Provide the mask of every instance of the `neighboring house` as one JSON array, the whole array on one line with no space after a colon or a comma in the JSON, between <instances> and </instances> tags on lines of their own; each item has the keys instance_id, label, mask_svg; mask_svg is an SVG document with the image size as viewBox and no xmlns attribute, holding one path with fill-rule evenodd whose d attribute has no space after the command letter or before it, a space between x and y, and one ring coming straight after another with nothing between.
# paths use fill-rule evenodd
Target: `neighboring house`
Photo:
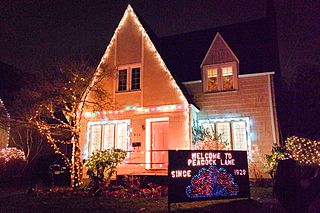
<instances>
[{"instance_id":1,"label":"neighboring house","mask_svg":"<svg viewBox=\"0 0 320 213\"><path fill-rule=\"evenodd\" d=\"M275 107L274 88L274 75L277 68L277 51L270 21L266 18L238 24L166 37L158 39L136 14L129 4L104 54L96 72L106 72L105 67L112 69L114 76L106 79L101 83L111 96L116 108L100 112L85 111L81 132L81 146L84 159L88 159L93 151L115 147L128 151L128 159L118 168L118 174L135 174L166 175L166 171L168 159L168 149L193 149L192 128L196 121L205 127L209 126L222 136L223 141L228 141L227 149L248 151L250 166L254 166L255 171L263 166L261 160L267 154L271 153L272 145L279 143L277 119Z\"/></svg>"},{"instance_id":2,"label":"neighboring house","mask_svg":"<svg viewBox=\"0 0 320 213\"><path fill-rule=\"evenodd\" d=\"M22 88L26 86L28 81L32 79L30 74L22 72L22 71L14 67L4 63L0 61L0 148L11 144L12 140L18 140L21 138L13 133L18 129L17 127L13 128L9 128L9 120L8 118L16 116L16 110L19 106L14 105L14 101L17 97L17 95Z\"/></svg>"},{"instance_id":3,"label":"neighboring house","mask_svg":"<svg viewBox=\"0 0 320 213\"><path fill-rule=\"evenodd\" d=\"M6 121L4 120L8 120L10 116L1 98L0 99L0 149L1 149L7 146L9 142L9 128Z\"/></svg>"}]
</instances>

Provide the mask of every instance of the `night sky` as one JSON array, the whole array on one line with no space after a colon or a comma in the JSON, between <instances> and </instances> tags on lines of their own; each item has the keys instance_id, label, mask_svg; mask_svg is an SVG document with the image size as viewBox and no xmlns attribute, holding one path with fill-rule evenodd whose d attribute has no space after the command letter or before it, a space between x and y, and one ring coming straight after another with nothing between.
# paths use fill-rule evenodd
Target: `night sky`
<instances>
[{"instance_id":1,"label":"night sky","mask_svg":"<svg viewBox=\"0 0 320 213\"><path fill-rule=\"evenodd\" d=\"M116 0L94 1L69 1L61 0L53 1L49 0L39 1L18 1L6 0L1 2L1 25L0 44L1 48L0 61L10 64L26 71L40 70L54 64L58 61L67 57L88 56L100 59L109 41L123 14L128 2L150 26L157 35L161 36L197 30L259 18L264 16L265 12L266 4L265 0L237 1L239 0L229 1L187 1L183 0L169 1L154 1L150 0L138 1L120 1Z\"/></svg>"},{"instance_id":2,"label":"night sky","mask_svg":"<svg viewBox=\"0 0 320 213\"><path fill-rule=\"evenodd\" d=\"M106 0L98 1L46 0L40 1L30 0L26 1L2 0L0 4L0 61L28 72L40 71L68 59L86 58L98 63L129 2L133 8L155 32L159 36L169 35L257 19L265 16L266 12L267 0L230 0L226 1L216 0L138 0L134 1ZM274 2L277 14L277 22L281 69L283 78L287 84L289 90L296 86L300 73L304 73L306 79L314 79L313 76L320 76L320 1L298 1L280 0ZM311 97L311 99L320 98L319 95ZM316 115L318 109L312 109ZM303 98L305 94L298 94ZM319 106L318 99L315 104ZM319 86L314 89L320 90Z\"/></svg>"}]
</instances>

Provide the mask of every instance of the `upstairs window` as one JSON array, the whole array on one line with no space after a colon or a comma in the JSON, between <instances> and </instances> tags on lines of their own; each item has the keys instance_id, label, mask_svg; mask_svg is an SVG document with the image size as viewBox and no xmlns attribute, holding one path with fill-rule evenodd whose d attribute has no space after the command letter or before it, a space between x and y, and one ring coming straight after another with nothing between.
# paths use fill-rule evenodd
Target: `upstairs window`
<instances>
[{"instance_id":1,"label":"upstairs window","mask_svg":"<svg viewBox=\"0 0 320 213\"><path fill-rule=\"evenodd\" d=\"M132 91L141 89L141 77L140 66L136 65L129 65L127 66L121 66L121 67L118 72L117 91L118 92Z\"/></svg>"},{"instance_id":2,"label":"upstairs window","mask_svg":"<svg viewBox=\"0 0 320 213\"><path fill-rule=\"evenodd\" d=\"M218 90L218 81L217 76L218 78L218 72L217 68L210 68L207 70L208 84L208 89L209 91L213 91Z\"/></svg>"},{"instance_id":3,"label":"upstairs window","mask_svg":"<svg viewBox=\"0 0 320 213\"><path fill-rule=\"evenodd\" d=\"M118 91L126 91L127 89L127 70L125 69L121 70L119 70L118 86Z\"/></svg>"},{"instance_id":4,"label":"upstairs window","mask_svg":"<svg viewBox=\"0 0 320 213\"><path fill-rule=\"evenodd\" d=\"M140 88L140 68L132 68L131 77L131 89L134 90L139 90Z\"/></svg>"},{"instance_id":5,"label":"upstairs window","mask_svg":"<svg viewBox=\"0 0 320 213\"><path fill-rule=\"evenodd\" d=\"M229 67L222 67L222 89L224 90L228 90L233 89L233 73L232 66L227 66Z\"/></svg>"},{"instance_id":6,"label":"upstairs window","mask_svg":"<svg viewBox=\"0 0 320 213\"><path fill-rule=\"evenodd\" d=\"M224 91L235 90L237 87L237 75L236 64L234 63L225 63L227 64L222 64L208 65L203 67L204 79L204 91L207 92L215 92Z\"/></svg>"}]
</instances>

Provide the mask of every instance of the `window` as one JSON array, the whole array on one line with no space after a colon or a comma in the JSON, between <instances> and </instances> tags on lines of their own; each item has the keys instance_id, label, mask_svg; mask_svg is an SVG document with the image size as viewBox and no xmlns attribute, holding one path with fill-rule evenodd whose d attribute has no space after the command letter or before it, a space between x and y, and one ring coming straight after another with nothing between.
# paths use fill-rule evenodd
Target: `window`
<instances>
[{"instance_id":1,"label":"window","mask_svg":"<svg viewBox=\"0 0 320 213\"><path fill-rule=\"evenodd\" d=\"M100 150L101 140L101 126L99 125L94 125L92 126L91 127L91 142L92 140L91 147L91 152L98 150Z\"/></svg>"},{"instance_id":2,"label":"window","mask_svg":"<svg viewBox=\"0 0 320 213\"><path fill-rule=\"evenodd\" d=\"M141 74L140 67L136 65L130 65L126 66L123 66L119 69L118 74L118 78L117 91L120 92L131 91L136 90L140 90L141 88Z\"/></svg>"},{"instance_id":3,"label":"window","mask_svg":"<svg viewBox=\"0 0 320 213\"><path fill-rule=\"evenodd\" d=\"M226 63L228 64L209 65L204 67L204 88L205 92L211 92L234 90L236 87L237 80L237 76L234 75L236 67L236 63Z\"/></svg>"},{"instance_id":4,"label":"window","mask_svg":"<svg viewBox=\"0 0 320 213\"><path fill-rule=\"evenodd\" d=\"M246 126L246 122L242 121L238 121L236 122L232 122L233 136L234 145L234 149L239 150L246 150L247 148L247 141Z\"/></svg>"},{"instance_id":5,"label":"window","mask_svg":"<svg viewBox=\"0 0 320 213\"><path fill-rule=\"evenodd\" d=\"M228 144L227 148L230 149L231 149L231 140L230 127L230 123L228 122L219 122L215 124L216 126L216 133L221 136L221 139L224 144Z\"/></svg>"},{"instance_id":6,"label":"window","mask_svg":"<svg viewBox=\"0 0 320 213\"><path fill-rule=\"evenodd\" d=\"M240 150L248 150L248 143L249 145L248 138L248 119L229 119L226 121L211 121L209 122L205 121L201 122L203 127L207 129L210 133L210 131L216 131L217 135L221 135L221 139L224 144L227 144L227 149Z\"/></svg>"},{"instance_id":7,"label":"window","mask_svg":"<svg viewBox=\"0 0 320 213\"><path fill-rule=\"evenodd\" d=\"M232 67L230 66L226 67L222 67L222 89L224 90L233 89L233 76Z\"/></svg>"},{"instance_id":8,"label":"window","mask_svg":"<svg viewBox=\"0 0 320 213\"><path fill-rule=\"evenodd\" d=\"M126 91L127 89L127 70L125 69L123 70L119 70L119 76L118 87L118 91Z\"/></svg>"},{"instance_id":9,"label":"window","mask_svg":"<svg viewBox=\"0 0 320 213\"><path fill-rule=\"evenodd\" d=\"M131 82L131 89L134 90L139 90L140 88L140 68L134 68L132 69Z\"/></svg>"},{"instance_id":10,"label":"window","mask_svg":"<svg viewBox=\"0 0 320 213\"><path fill-rule=\"evenodd\" d=\"M218 90L218 83L217 79L218 75L218 72L216 68L211 68L207 70L208 80L208 89L209 91L213 91Z\"/></svg>"},{"instance_id":11,"label":"window","mask_svg":"<svg viewBox=\"0 0 320 213\"><path fill-rule=\"evenodd\" d=\"M102 149L104 150L112 148L117 148L125 150L128 150L129 140L129 129L130 125L129 122L125 121L115 121L117 122L103 123L95 123L89 127L90 135L91 135L89 143L89 153L92 153L93 151Z\"/></svg>"}]
</instances>

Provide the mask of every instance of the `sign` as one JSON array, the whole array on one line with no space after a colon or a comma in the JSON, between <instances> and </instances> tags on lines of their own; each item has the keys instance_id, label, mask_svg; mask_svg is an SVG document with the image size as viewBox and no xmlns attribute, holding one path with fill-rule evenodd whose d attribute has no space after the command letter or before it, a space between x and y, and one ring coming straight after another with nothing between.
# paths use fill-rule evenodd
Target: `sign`
<instances>
[{"instance_id":1,"label":"sign","mask_svg":"<svg viewBox=\"0 0 320 213\"><path fill-rule=\"evenodd\" d=\"M169 166L168 170L169 182L168 195L169 203L197 201L204 200L228 199L235 198L249 198L250 194L248 168L247 155L247 151L231 151L209 150L178 150L180 151L169 150Z\"/></svg>"}]
</instances>

